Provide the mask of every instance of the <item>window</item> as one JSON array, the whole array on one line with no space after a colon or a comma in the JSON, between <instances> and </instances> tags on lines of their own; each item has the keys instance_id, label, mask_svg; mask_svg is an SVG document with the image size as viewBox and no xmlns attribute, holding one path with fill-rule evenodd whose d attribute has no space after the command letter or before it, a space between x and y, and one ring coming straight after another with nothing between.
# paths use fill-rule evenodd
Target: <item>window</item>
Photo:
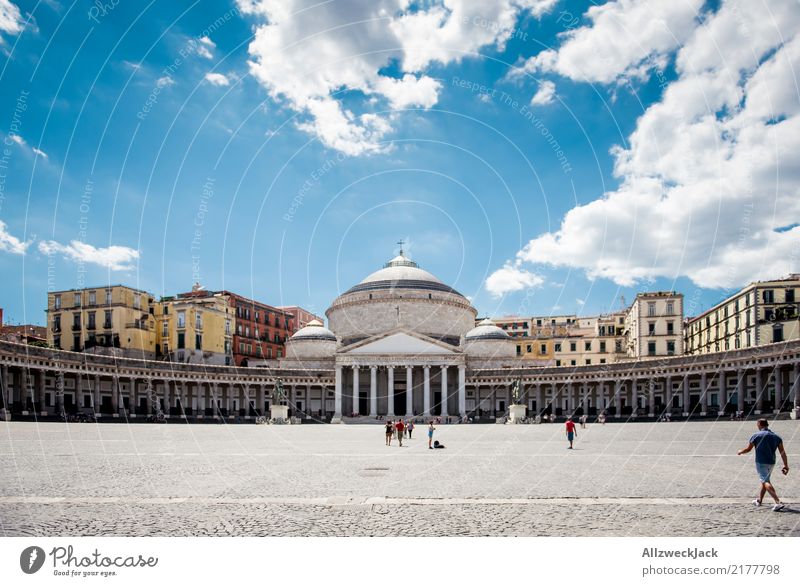
<instances>
[{"instance_id":1,"label":"window","mask_svg":"<svg viewBox=\"0 0 800 586\"><path fill-rule=\"evenodd\" d=\"M775 313L774 309L765 309L764 316L765 316L765 320L770 321L774 321L775 317Z\"/></svg>"},{"instance_id":2,"label":"window","mask_svg":"<svg viewBox=\"0 0 800 586\"><path fill-rule=\"evenodd\" d=\"M561 343L555 343L554 347L554 351L556 352L560 352L562 351L562 347Z\"/></svg>"},{"instance_id":3,"label":"window","mask_svg":"<svg viewBox=\"0 0 800 586\"><path fill-rule=\"evenodd\" d=\"M180 328L185 328L185 311L179 311L177 314L177 327Z\"/></svg>"},{"instance_id":4,"label":"window","mask_svg":"<svg viewBox=\"0 0 800 586\"><path fill-rule=\"evenodd\" d=\"M653 342L648 342L648 355L653 356L656 354L656 342L652 341Z\"/></svg>"},{"instance_id":5,"label":"window","mask_svg":"<svg viewBox=\"0 0 800 586\"><path fill-rule=\"evenodd\" d=\"M90 291L89 294L89 305L96 305L96 292L94 291Z\"/></svg>"},{"instance_id":6,"label":"window","mask_svg":"<svg viewBox=\"0 0 800 586\"><path fill-rule=\"evenodd\" d=\"M237 335L241 336L243 332L243 329L242 324L237 324Z\"/></svg>"},{"instance_id":7,"label":"window","mask_svg":"<svg viewBox=\"0 0 800 586\"><path fill-rule=\"evenodd\" d=\"M570 351L572 352L576 352L577 345L576 342L571 342L570 345Z\"/></svg>"},{"instance_id":8,"label":"window","mask_svg":"<svg viewBox=\"0 0 800 586\"><path fill-rule=\"evenodd\" d=\"M183 332L179 332L177 338L177 348L180 349L185 349L185 333Z\"/></svg>"},{"instance_id":9,"label":"window","mask_svg":"<svg viewBox=\"0 0 800 586\"><path fill-rule=\"evenodd\" d=\"M73 346L72 350L77 352L81 350L81 347L80 342L81 338L79 335L75 335L73 339Z\"/></svg>"},{"instance_id":10,"label":"window","mask_svg":"<svg viewBox=\"0 0 800 586\"><path fill-rule=\"evenodd\" d=\"M522 346L518 345L516 347L516 352L517 356L520 356L522 353L521 347Z\"/></svg>"},{"instance_id":11,"label":"window","mask_svg":"<svg viewBox=\"0 0 800 586\"><path fill-rule=\"evenodd\" d=\"M674 355L675 353L675 342L673 341L667 341L667 354L670 355Z\"/></svg>"},{"instance_id":12,"label":"window","mask_svg":"<svg viewBox=\"0 0 800 586\"><path fill-rule=\"evenodd\" d=\"M54 315L53 320L53 331L58 333L61 329L61 316L59 315Z\"/></svg>"},{"instance_id":13,"label":"window","mask_svg":"<svg viewBox=\"0 0 800 586\"><path fill-rule=\"evenodd\" d=\"M667 323L667 334L670 335L674 335L674 322L670 321L668 322Z\"/></svg>"},{"instance_id":14,"label":"window","mask_svg":"<svg viewBox=\"0 0 800 586\"><path fill-rule=\"evenodd\" d=\"M570 365L572 366L576 366L576 359L575 361L574 359L570 361Z\"/></svg>"},{"instance_id":15,"label":"window","mask_svg":"<svg viewBox=\"0 0 800 586\"><path fill-rule=\"evenodd\" d=\"M772 290L767 289L762 292L762 298L764 303L774 303L774 291Z\"/></svg>"},{"instance_id":16,"label":"window","mask_svg":"<svg viewBox=\"0 0 800 586\"><path fill-rule=\"evenodd\" d=\"M108 329L112 327L112 310L105 310L104 313L104 328Z\"/></svg>"},{"instance_id":17,"label":"window","mask_svg":"<svg viewBox=\"0 0 800 586\"><path fill-rule=\"evenodd\" d=\"M169 307L168 305L164 305L163 308L163 315L168 315L169 313Z\"/></svg>"},{"instance_id":18,"label":"window","mask_svg":"<svg viewBox=\"0 0 800 586\"><path fill-rule=\"evenodd\" d=\"M556 366L561 366L561 360L556 360Z\"/></svg>"},{"instance_id":19,"label":"window","mask_svg":"<svg viewBox=\"0 0 800 586\"><path fill-rule=\"evenodd\" d=\"M139 293L135 293L133 299L133 304L134 308L140 308L141 302L140 295Z\"/></svg>"},{"instance_id":20,"label":"window","mask_svg":"<svg viewBox=\"0 0 800 586\"><path fill-rule=\"evenodd\" d=\"M606 359L605 358L601 358L600 360L600 364L604 364L606 363Z\"/></svg>"},{"instance_id":21,"label":"window","mask_svg":"<svg viewBox=\"0 0 800 586\"><path fill-rule=\"evenodd\" d=\"M230 320L226 320L225 323L225 333L226 335L230 335L231 333L231 324Z\"/></svg>"},{"instance_id":22,"label":"window","mask_svg":"<svg viewBox=\"0 0 800 586\"><path fill-rule=\"evenodd\" d=\"M246 337L250 337L250 329L249 325L245 327L245 335Z\"/></svg>"},{"instance_id":23,"label":"window","mask_svg":"<svg viewBox=\"0 0 800 586\"><path fill-rule=\"evenodd\" d=\"M80 329L81 323L81 315L78 311L73 314L73 329Z\"/></svg>"},{"instance_id":24,"label":"window","mask_svg":"<svg viewBox=\"0 0 800 586\"><path fill-rule=\"evenodd\" d=\"M774 326L773 327L773 342L782 342L783 340L783 326L781 325L776 325Z\"/></svg>"},{"instance_id":25,"label":"window","mask_svg":"<svg viewBox=\"0 0 800 586\"><path fill-rule=\"evenodd\" d=\"M255 315L255 322L258 322L259 318L259 313L257 310L254 315Z\"/></svg>"},{"instance_id":26,"label":"window","mask_svg":"<svg viewBox=\"0 0 800 586\"><path fill-rule=\"evenodd\" d=\"M108 304L112 304L112 291L113 290L110 289L106 290L105 298L105 303Z\"/></svg>"},{"instance_id":27,"label":"window","mask_svg":"<svg viewBox=\"0 0 800 586\"><path fill-rule=\"evenodd\" d=\"M656 331L655 330L655 322L649 322L648 325L648 335L655 335Z\"/></svg>"},{"instance_id":28,"label":"window","mask_svg":"<svg viewBox=\"0 0 800 586\"><path fill-rule=\"evenodd\" d=\"M605 341L601 341L600 344L600 351L601 353L605 353L606 351L606 343Z\"/></svg>"},{"instance_id":29,"label":"window","mask_svg":"<svg viewBox=\"0 0 800 586\"><path fill-rule=\"evenodd\" d=\"M166 320L162 322L162 335L163 337L167 337L168 335L168 320L167 322Z\"/></svg>"},{"instance_id":30,"label":"window","mask_svg":"<svg viewBox=\"0 0 800 586\"><path fill-rule=\"evenodd\" d=\"M655 302L648 302L648 317L654 317L656 314L656 306Z\"/></svg>"},{"instance_id":31,"label":"window","mask_svg":"<svg viewBox=\"0 0 800 586\"><path fill-rule=\"evenodd\" d=\"M81 305L81 294L79 293L75 293L74 296L74 307L80 307Z\"/></svg>"},{"instance_id":32,"label":"window","mask_svg":"<svg viewBox=\"0 0 800 586\"><path fill-rule=\"evenodd\" d=\"M591 347L592 345L591 341L586 341L584 347L585 347L585 351L591 351Z\"/></svg>"},{"instance_id":33,"label":"window","mask_svg":"<svg viewBox=\"0 0 800 586\"><path fill-rule=\"evenodd\" d=\"M202 335L200 334L196 334L195 337L195 349L198 350L202 350Z\"/></svg>"},{"instance_id":34,"label":"window","mask_svg":"<svg viewBox=\"0 0 800 586\"><path fill-rule=\"evenodd\" d=\"M795 294L794 289L786 289L785 294L785 302L790 303L796 302L795 301Z\"/></svg>"},{"instance_id":35,"label":"window","mask_svg":"<svg viewBox=\"0 0 800 586\"><path fill-rule=\"evenodd\" d=\"M541 344L540 347L540 354L545 355L547 352L546 344Z\"/></svg>"},{"instance_id":36,"label":"window","mask_svg":"<svg viewBox=\"0 0 800 586\"><path fill-rule=\"evenodd\" d=\"M196 311L195 316L195 329L202 329L202 312L200 311Z\"/></svg>"},{"instance_id":37,"label":"window","mask_svg":"<svg viewBox=\"0 0 800 586\"><path fill-rule=\"evenodd\" d=\"M54 336L53 341L54 348L61 349L61 336Z\"/></svg>"},{"instance_id":38,"label":"window","mask_svg":"<svg viewBox=\"0 0 800 586\"><path fill-rule=\"evenodd\" d=\"M88 313L88 326L86 326L90 329L96 329L96 313L93 311Z\"/></svg>"},{"instance_id":39,"label":"window","mask_svg":"<svg viewBox=\"0 0 800 586\"><path fill-rule=\"evenodd\" d=\"M672 301L667 301L666 304L666 315L674 315L674 302Z\"/></svg>"},{"instance_id":40,"label":"window","mask_svg":"<svg viewBox=\"0 0 800 586\"><path fill-rule=\"evenodd\" d=\"M526 348L527 353L531 353L532 351L532 345L527 345Z\"/></svg>"},{"instance_id":41,"label":"window","mask_svg":"<svg viewBox=\"0 0 800 586\"><path fill-rule=\"evenodd\" d=\"M57 310L61 309L61 295L55 295L54 298L54 308Z\"/></svg>"},{"instance_id":42,"label":"window","mask_svg":"<svg viewBox=\"0 0 800 586\"><path fill-rule=\"evenodd\" d=\"M587 365L591 365L592 362L591 359L585 359L585 364Z\"/></svg>"}]
</instances>

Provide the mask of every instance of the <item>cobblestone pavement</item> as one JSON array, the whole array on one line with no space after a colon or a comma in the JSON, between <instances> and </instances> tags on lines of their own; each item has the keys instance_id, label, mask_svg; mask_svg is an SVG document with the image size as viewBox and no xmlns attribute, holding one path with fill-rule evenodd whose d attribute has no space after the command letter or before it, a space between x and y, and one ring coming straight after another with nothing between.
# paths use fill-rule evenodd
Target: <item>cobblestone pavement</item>
<instances>
[{"instance_id":1,"label":"cobblestone pavement","mask_svg":"<svg viewBox=\"0 0 800 586\"><path fill-rule=\"evenodd\" d=\"M792 470L787 477L774 473L775 486L790 509L777 513L750 504L758 485L752 455L735 456L755 428L754 422L594 424L579 432L575 450L567 450L562 425L440 425L435 435L448 449L428 450L422 425L403 446L385 446L382 426L306 426L0 423L0 535L396 535L400 526L404 535L709 535L800 535L800 423L780 420L771 427L784 438Z\"/></svg>"}]
</instances>

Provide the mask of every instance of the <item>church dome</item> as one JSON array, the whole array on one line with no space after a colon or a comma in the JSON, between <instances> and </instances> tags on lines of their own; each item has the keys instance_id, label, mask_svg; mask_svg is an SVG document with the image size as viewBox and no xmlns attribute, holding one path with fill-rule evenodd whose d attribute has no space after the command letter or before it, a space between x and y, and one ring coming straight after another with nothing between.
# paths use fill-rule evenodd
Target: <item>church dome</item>
<instances>
[{"instance_id":1,"label":"church dome","mask_svg":"<svg viewBox=\"0 0 800 586\"><path fill-rule=\"evenodd\" d=\"M469 331L465 336L465 340L506 340L510 339L509 334L494 324L492 320L487 318L480 322L478 326Z\"/></svg>"},{"instance_id":2,"label":"church dome","mask_svg":"<svg viewBox=\"0 0 800 586\"><path fill-rule=\"evenodd\" d=\"M290 339L293 341L302 340L323 340L336 341L336 336L318 320L312 320L305 326L292 335Z\"/></svg>"},{"instance_id":3,"label":"church dome","mask_svg":"<svg viewBox=\"0 0 800 586\"><path fill-rule=\"evenodd\" d=\"M401 251L400 254L385 264L383 268L369 275L358 284L350 289L345 293L354 293L368 291L390 290L399 288L446 292L461 295L457 291L445 284L429 272L419 268L418 264L411 260Z\"/></svg>"}]
</instances>

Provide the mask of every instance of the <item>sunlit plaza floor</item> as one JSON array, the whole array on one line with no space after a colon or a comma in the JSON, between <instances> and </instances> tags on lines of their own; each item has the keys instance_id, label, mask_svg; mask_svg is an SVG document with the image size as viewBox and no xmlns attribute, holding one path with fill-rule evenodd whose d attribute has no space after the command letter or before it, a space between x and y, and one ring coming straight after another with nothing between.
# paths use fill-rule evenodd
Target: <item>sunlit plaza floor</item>
<instances>
[{"instance_id":1,"label":"sunlit plaza floor","mask_svg":"<svg viewBox=\"0 0 800 586\"><path fill-rule=\"evenodd\" d=\"M752 455L736 456L755 429L755 422L626 423L592 424L579 431L574 450L568 450L563 424L521 425L440 425L434 436L446 445L445 450L428 450L424 425L402 445L385 446L382 425L298 425L294 426L52 423L0 422L0 534L8 535L653 535L800 535L800 422L775 421L771 428L783 437L792 469L787 477L777 471L772 475L780 496L791 505L785 512L772 512L768 506L757 509L750 505L758 486Z\"/></svg>"}]
</instances>

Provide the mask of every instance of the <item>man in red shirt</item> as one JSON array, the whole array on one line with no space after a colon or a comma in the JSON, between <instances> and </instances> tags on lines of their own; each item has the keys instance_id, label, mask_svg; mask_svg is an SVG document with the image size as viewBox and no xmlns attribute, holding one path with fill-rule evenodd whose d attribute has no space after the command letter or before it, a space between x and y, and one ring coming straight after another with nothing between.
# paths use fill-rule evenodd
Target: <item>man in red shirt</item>
<instances>
[{"instance_id":1,"label":"man in red shirt","mask_svg":"<svg viewBox=\"0 0 800 586\"><path fill-rule=\"evenodd\" d=\"M402 447L402 443L404 430L405 427L402 420L398 418L397 424L396 422L395 428L397 432L397 437L399 444L400 447Z\"/></svg>"},{"instance_id":2,"label":"man in red shirt","mask_svg":"<svg viewBox=\"0 0 800 586\"><path fill-rule=\"evenodd\" d=\"M577 436L577 432L576 427L574 423L571 418L567 418L566 425L566 432L567 438L569 442L569 446L568 449L573 449L573 441Z\"/></svg>"}]
</instances>

